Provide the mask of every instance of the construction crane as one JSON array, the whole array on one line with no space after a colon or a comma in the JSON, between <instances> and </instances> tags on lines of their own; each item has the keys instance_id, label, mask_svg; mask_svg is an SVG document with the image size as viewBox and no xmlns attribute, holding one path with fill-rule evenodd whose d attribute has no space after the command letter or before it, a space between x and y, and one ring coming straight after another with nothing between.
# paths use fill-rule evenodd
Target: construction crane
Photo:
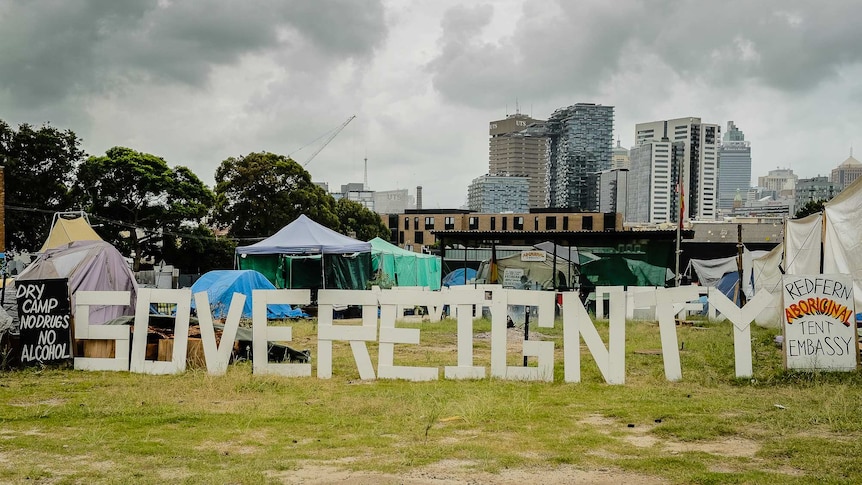
<instances>
[{"instance_id":1,"label":"construction crane","mask_svg":"<svg viewBox=\"0 0 862 485\"><path fill-rule=\"evenodd\" d=\"M354 119L356 118L356 115L352 115L344 122L339 126L333 130L328 135L326 134L322 135L315 140L310 143L313 143L321 138L321 137L326 136L325 140L323 142L308 158L303 164L303 167L307 166L320 152L324 148ZM298 149L301 150L302 148Z\"/></svg>"}]
</instances>

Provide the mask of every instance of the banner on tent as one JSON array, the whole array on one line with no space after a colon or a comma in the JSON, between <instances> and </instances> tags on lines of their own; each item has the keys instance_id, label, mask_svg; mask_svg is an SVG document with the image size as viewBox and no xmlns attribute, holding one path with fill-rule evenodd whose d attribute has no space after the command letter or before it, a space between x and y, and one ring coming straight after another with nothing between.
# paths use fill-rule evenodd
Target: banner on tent
<instances>
[{"instance_id":1,"label":"banner on tent","mask_svg":"<svg viewBox=\"0 0 862 485\"><path fill-rule=\"evenodd\" d=\"M22 349L20 359L22 364L39 363L58 363L72 358L71 321L71 306L68 291L68 279L46 279L42 280L19 281L16 285L16 295L20 324L20 337Z\"/></svg>"},{"instance_id":2,"label":"banner on tent","mask_svg":"<svg viewBox=\"0 0 862 485\"><path fill-rule=\"evenodd\" d=\"M787 275L783 276L785 365L786 369L849 371L856 369L858 358L857 332L855 318L852 278L848 275Z\"/></svg>"}]
</instances>

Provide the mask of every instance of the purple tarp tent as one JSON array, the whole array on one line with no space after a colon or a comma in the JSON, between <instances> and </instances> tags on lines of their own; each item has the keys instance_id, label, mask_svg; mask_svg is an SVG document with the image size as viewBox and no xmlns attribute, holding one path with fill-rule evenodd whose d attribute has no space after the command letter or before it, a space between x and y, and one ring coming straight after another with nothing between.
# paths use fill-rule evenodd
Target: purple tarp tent
<instances>
[{"instance_id":1,"label":"purple tarp tent","mask_svg":"<svg viewBox=\"0 0 862 485\"><path fill-rule=\"evenodd\" d=\"M46 250L17 277L15 281L22 281L61 278L68 278L69 291L74 315L75 295L78 290L103 291L131 291L131 301L129 306L90 306L90 324L102 324L120 316L134 315L136 300L137 286L134 276L120 252L112 245L103 241L76 241L60 247Z\"/></svg>"}]
</instances>

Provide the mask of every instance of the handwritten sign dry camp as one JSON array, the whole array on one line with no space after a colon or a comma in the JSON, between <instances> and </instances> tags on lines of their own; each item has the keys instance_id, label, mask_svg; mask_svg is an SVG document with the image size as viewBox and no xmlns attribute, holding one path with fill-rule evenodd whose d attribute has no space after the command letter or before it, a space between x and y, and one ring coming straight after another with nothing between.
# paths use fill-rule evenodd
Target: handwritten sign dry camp
<instances>
[{"instance_id":1,"label":"handwritten sign dry camp","mask_svg":"<svg viewBox=\"0 0 862 485\"><path fill-rule=\"evenodd\" d=\"M524 270L519 268L505 268L503 276L503 288L522 288L522 284L521 279L524 274Z\"/></svg>"},{"instance_id":2,"label":"handwritten sign dry camp","mask_svg":"<svg viewBox=\"0 0 862 485\"><path fill-rule=\"evenodd\" d=\"M784 310L784 335L785 367L789 369L850 371L856 369L858 349L853 293L853 280L847 275L784 275L783 280Z\"/></svg>"},{"instance_id":3,"label":"handwritten sign dry camp","mask_svg":"<svg viewBox=\"0 0 862 485\"><path fill-rule=\"evenodd\" d=\"M22 364L35 363L58 363L72 358L71 329L71 307L68 292L68 279L47 279L45 280L22 281L16 282L16 297L20 321L21 359Z\"/></svg>"}]
</instances>

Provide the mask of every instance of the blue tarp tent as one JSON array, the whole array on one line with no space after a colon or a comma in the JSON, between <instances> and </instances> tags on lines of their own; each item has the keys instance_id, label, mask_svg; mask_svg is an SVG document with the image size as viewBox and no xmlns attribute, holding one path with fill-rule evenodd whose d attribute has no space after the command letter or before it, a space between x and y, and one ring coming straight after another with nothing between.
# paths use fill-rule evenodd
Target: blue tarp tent
<instances>
[{"instance_id":1,"label":"blue tarp tent","mask_svg":"<svg viewBox=\"0 0 862 485\"><path fill-rule=\"evenodd\" d=\"M251 270L218 270L208 272L195 282L191 288L192 294L204 291L208 293L213 318L226 318L234 292L246 295L246 300L243 308L242 317L251 318L252 314L252 290L276 289L274 285L259 272ZM267 305L267 318L272 319L305 317L309 315L286 304ZM194 299L192 299L192 308L196 310Z\"/></svg>"},{"instance_id":2,"label":"blue tarp tent","mask_svg":"<svg viewBox=\"0 0 862 485\"><path fill-rule=\"evenodd\" d=\"M459 268L445 275L442 281L442 285L445 287L451 286L464 285L468 283L472 283L475 279L477 274L476 270L469 268ZM466 283L465 283L465 271L466 273Z\"/></svg>"}]
</instances>

